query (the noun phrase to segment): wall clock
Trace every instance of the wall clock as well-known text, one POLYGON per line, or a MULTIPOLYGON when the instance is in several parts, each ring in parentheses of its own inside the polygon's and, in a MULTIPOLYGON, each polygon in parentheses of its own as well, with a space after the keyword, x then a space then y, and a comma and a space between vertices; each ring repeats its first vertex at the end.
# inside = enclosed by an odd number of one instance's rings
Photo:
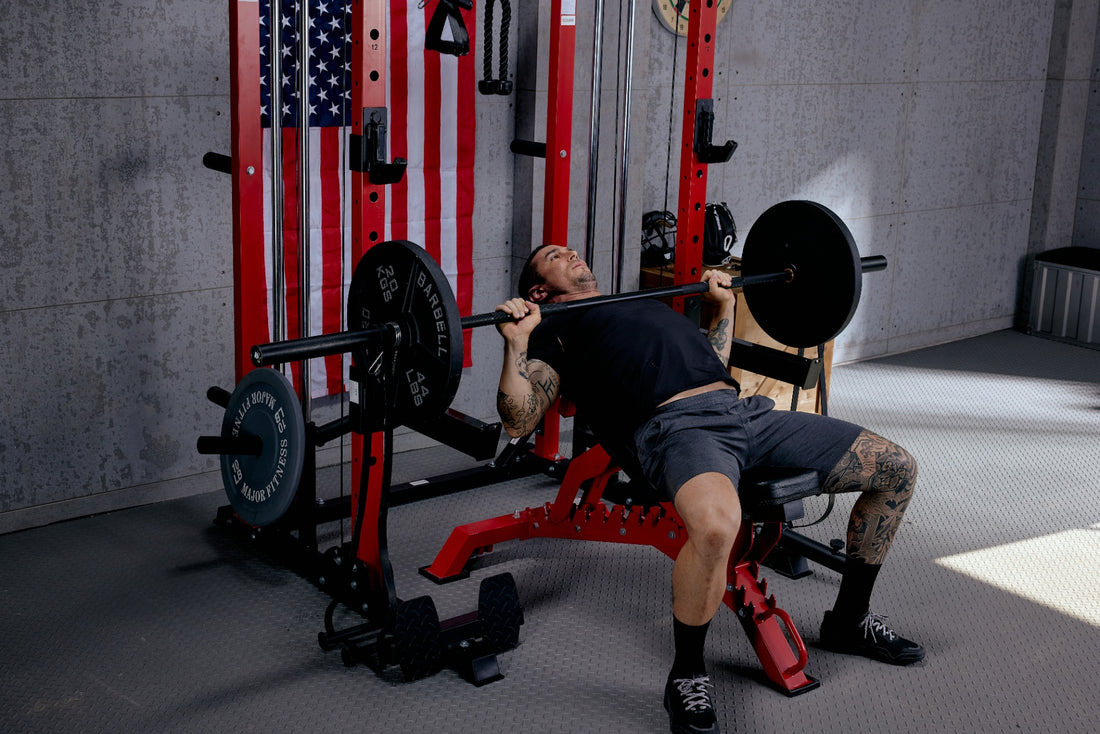
MULTIPOLYGON (((652 0, 653 9, 658 18, 666 29, 686 37, 688 30, 690 3, 694 0, 652 0)), ((717 13, 717 21, 720 22, 725 16, 733 0, 717 0, 718 4, 717 13)))

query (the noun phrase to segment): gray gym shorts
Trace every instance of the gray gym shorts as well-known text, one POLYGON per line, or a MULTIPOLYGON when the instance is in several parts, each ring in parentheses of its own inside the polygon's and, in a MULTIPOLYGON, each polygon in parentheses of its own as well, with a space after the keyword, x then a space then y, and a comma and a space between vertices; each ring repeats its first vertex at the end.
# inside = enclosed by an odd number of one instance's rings
POLYGON ((740 398, 735 389, 713 391, 682 399, 658 408, 647 422, 638 428, 634 436, 638 459, 650 483, 671 498, 689 479, 709 471, 724 474, 737 486, 742 471, 757 465, 816 469, 823 479, 832 471, 862 430, 860 426, 837 419, 811 413, 774 410, 774 400, 759 395, 740 398))

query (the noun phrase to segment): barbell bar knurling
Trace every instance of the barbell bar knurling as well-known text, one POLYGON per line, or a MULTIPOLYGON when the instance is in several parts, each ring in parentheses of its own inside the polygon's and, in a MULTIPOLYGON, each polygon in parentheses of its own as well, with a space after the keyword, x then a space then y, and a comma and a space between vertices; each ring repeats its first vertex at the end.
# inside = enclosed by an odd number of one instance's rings
MULTIPOLYGON (((597 296, 579 300, 552 303, 540 306, 540 313, 546 315, 579 309, 584 309, 603 304, 651 298, 663 298, 694 295, 706 292, 710 288, 706 282, 693 283, 597 296)), ((513 320, 509 314, 499 311, 461 318, 463 329, 507 322, 513 320)), ((788 280, 791 276, 789 272, 782 272, 744 278, 733 278, 729 288, 737 288, 749 283, 757 283, 780 282, 788 280)))

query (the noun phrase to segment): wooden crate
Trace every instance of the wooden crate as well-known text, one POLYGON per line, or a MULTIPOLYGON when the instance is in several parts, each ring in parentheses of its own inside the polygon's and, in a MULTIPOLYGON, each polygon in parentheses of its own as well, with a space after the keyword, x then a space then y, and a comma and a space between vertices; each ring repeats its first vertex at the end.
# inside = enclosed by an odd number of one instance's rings
MULTIPOLYGON (((791 410, 795 389, 792 385, 736 368, 730 368, 731 375, 740 383, 742 396, 760 394, 773 398, 778 409, 791 410)), ((734 334, 736 338, 793 353, 797 353, 799 349, 776 342, 763 331, 752 316, 744 299, 739 295, 736 308, 734 334)), ((640 283, 642 289, 673 285, 673 273, 670 268, 641 268, 640 283)), ((820 390, 798 390, 797 410, 821 413, 820 390)), ((828 386, 831 375, 832 342, 825 344, 824 359, 825 382, 828 386)), ((724 269, 735 277, 740 276, 740 263, 736 260, 724 269)), ((710 316, 705 303, 701 318, 703 324, 709 323, 710 316)), ((811 358, 817 357, 817 347, 806 349, 804 355, 811 358)))

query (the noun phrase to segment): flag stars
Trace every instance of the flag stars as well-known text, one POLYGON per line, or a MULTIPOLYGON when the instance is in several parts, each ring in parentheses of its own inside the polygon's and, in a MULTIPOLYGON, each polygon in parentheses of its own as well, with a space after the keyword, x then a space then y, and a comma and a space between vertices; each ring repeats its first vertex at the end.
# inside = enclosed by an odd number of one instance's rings
POLYGON ((295 0, 281 0, 279 52, 272 49, 271 20, 271 0, 260 0, 261 115, 266 125, 275 108, 271 102, 272 72, 278 74, 284 103, 277 106, 281 112, 281 124, 295 126, 300 115, 308 114, 309 125, 344 125, 344 110, 351 95, 349 88, 351 63, 347 49, 351 48, 349 34, 343 22, 349 9, 349 0, 314 0, 315 5, 295 0), (300 32, 305 34, 309 40, 307 90, 298 90, 302 73, 300 32), (280 54, 282 68, 273 70, 266 59, 274 54, 280 54), (301 109, 301 99, 305 95, 307 103, 306 110, 301 109))

